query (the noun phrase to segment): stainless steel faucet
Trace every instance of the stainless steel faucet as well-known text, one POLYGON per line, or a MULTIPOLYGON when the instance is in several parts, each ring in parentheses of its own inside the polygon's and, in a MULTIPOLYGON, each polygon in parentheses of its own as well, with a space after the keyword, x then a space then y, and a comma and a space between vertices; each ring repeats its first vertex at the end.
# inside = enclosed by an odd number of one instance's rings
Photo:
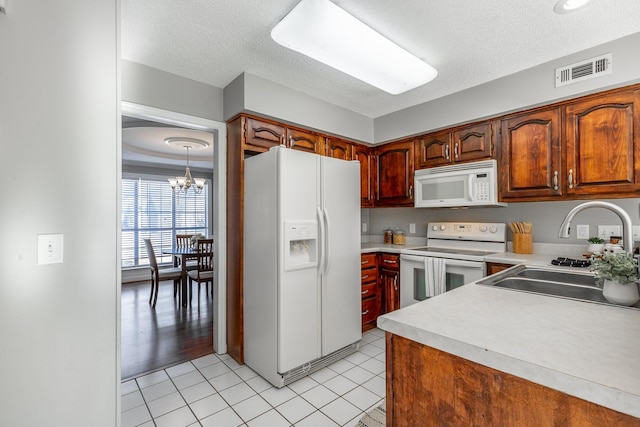
POLYGON ((610 210, 618 216, 622 222, 622 229, 623 247, 624 251, 630 254, 633 252, 633 241, 632 222, 628 214, 618 206, 608 202, 600 201, 587 201, 575 207, 568 212, 561 225, 558 236, 562 238, 568 238, 570 233, 571 222, 576 214, 581 211, 589 208, 598 207, 610 210))

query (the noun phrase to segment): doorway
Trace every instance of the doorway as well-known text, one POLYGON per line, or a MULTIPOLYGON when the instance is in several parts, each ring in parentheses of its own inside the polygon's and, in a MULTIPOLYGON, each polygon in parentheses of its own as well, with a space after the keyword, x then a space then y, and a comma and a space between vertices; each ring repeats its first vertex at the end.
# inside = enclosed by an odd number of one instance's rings
MULTIPOLYGON (((219 354, 226 354, 226 252, 225 248, 226 236, 226 123, 213 121, 169 111, 127 102, 122 102, 121 115, 136 119, 155 122, 166 126, 173 126, 213 133, 213 152, 212 165, 213 172, 212 187, 212 198, 216 202, 212 204, 213 228, 212 233, 215 237, 214 246, 214 275, 212 315, 213 319, 213 341, 211 350, 219 354)), ((149 288, 145 287, 144 291, 139 289, 140 296, 148 299, 149 288)), ((119 334, 121 346, 123 337, 120 329, 119 334)), ((119 200, 119 209, 122 213, 121 199, 119 200)), ((120 315, 122 321, 124 307, 123 305, 120 315)), ((122 243, 122 235, 118 240, 122 243)), ((158 304, 162 296, 160 292, 158 304)))

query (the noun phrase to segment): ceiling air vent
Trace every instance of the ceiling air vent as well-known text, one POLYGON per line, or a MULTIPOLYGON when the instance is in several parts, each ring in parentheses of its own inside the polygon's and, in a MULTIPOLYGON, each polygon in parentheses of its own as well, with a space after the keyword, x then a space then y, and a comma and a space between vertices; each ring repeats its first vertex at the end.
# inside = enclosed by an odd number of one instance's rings
POLYGON ((612 54, 610 53, 584 61, 555 69, 555 87, 558 87, 611 73, 612 71, 612 54))

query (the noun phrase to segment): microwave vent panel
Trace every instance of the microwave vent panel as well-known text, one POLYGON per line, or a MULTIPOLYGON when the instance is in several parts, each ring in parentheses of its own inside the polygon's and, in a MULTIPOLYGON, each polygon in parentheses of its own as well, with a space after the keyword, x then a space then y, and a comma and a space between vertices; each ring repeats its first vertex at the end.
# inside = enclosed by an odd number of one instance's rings
POLYGON ((559 87, 608 74, 612 73, 612 54, 608 53, 588 60, 573 64, 558 68, 555 71, 555 87, 559 87))

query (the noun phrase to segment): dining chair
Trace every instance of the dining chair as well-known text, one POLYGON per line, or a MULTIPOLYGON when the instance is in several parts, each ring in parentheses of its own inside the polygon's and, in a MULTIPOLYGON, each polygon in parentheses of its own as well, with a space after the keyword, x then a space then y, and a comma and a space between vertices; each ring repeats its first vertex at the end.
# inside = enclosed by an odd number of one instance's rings
POLYGON ((151 290, 149 303, 152 303, 152 307, 155 308, 158 295, 159 283, 164 280, 174 280, 174 298, 176 294, 182 277, 182 269, 179 267, 175 267, 159 268, 153 247, 150 239, 144 239, 146 249, 149 260, 151 272, 151 290))
MULTIPOLYGON (((190 248, 192 243, 191 244, 191 239, 193 236, 193 234, 176 234, 176 248, 180 249, 181 248, 190 248)), ((193 258, 187 258, 186 270, 195 270, 197 267, 197 262, 195 257, 193 258)), ((178 259, 177 265, 180 265, 181 259, 179 256, 178 259)))
POLYGON ((213 291, 213 239, 200 239, 197 243, 197 269, 189 271, 188 270, 189 282, 190 303, 192 299, 192 283, 194 280, 198 282, 198 302, 200 295, 200 284, 204 282, 206 287, 207 295, 209 291, 208 285, 211 281, 213 291))

